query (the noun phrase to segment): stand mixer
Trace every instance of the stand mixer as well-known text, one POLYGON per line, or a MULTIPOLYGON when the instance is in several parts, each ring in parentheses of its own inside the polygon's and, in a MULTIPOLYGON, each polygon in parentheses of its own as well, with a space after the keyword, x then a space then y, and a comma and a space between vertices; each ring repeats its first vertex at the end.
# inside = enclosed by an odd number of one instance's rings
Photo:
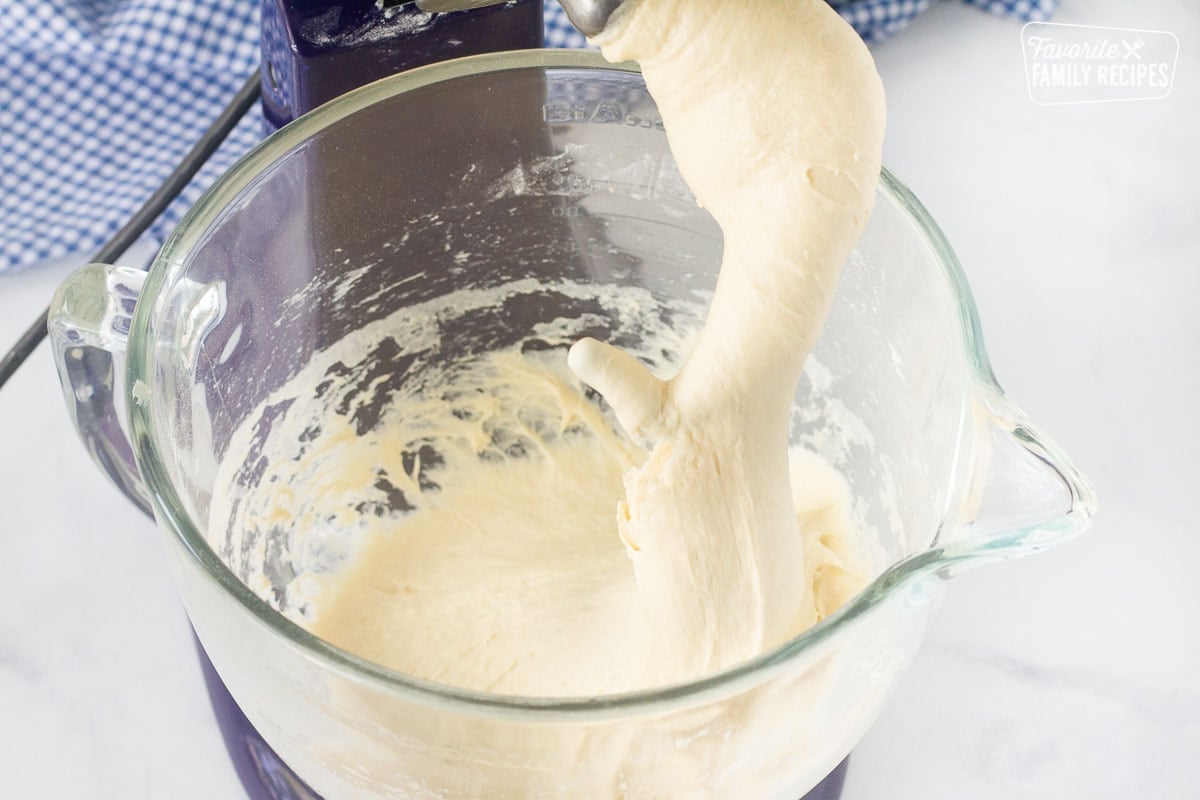
MULTIPOLYGON (((252 800, 320 800, 287 764, 299 765, 343 732, 371 737, 385 772, 414 741, 427 748, 429 775, 441 767, 481 775, 501 767, 531 770, 557 729, 541 719, 609 722, 605 697, 552 707, 529 703, 524 760, 499 765, 458 746, 477 742, 462 705, 501 712, 482 729, 511 744, 507 701, 409 685, 393 697, 390 686, 408 681, 340 656, 252 596, 195 532, 213 494, 204 444, 213 444, 290 369, 408 292, 434 292, 453 249, 449 232, 411 224, 441 214, 464 221, 482 212, 470 236, 501 230, 477 267, 482 281, 554 275, 561 266, 573 279, 639 281, 671 288, 692 275, 679 259, 711 263, 721 244, 674 170, 653 104, 636 76, 582 54, 477 54, 538 47, 542 34, 541 3, 423 0, 416 4, 264 0, 262 69, 264 128, 281 131, 214 186, 165 245, 148 278, 117 266, 91 265, 63 285, 54 303, 51 328, 69 406, 97 461, 141 508, 152 507, 169 540, 173 571, 202 645, 200 654, 212 703, 239 776, 252 800), (525 178, 544 185, 513 193, 469 183, 513 165, 541 164, 525 178), (422 729, 420 709, 407 703, 410 691, 444 695, 456 705, 422 729), (477 58, 427 69, 336 99, 371 80, 466 54, 477 58), (415 244, 373 261, 400 233, 415 244), (402 273, 429 265, 431 277, 421 285, 402 273), (279 756, 249 720, 256 720, 289 758, 279 756), (324 720, 341 701, 361 711, 324 720), (330 100, 336 101, 292 127, 287 124, 330 100), (112 422, 125 414, 132 441, 112 422), (358 273, 346 286, 335 282, 352 269, 358 273), (523 258, 520 246, 546 258, 523 258)), ((914 394, 872 421, 881 447, 920 464, 896 473, 910 528, 925 539, 892 543, 885 573, 829 625, 699 690, 700 699, 749 687, 730 702, 807 710, 757 738, 731 730, 736 764, 788 765, 790 737, 808 737, 794 758, 814 762, 785 800, 835 800, 841 794, 846 754, 914 651, 938 586, 965 566, 1043 549, 1078 533, 1090 512, 1090 490, 1073 468, 1001 395, 979 344, 970 299, 954 258, 914 198, 885 172, 880 191, 887 201, 864 245, 865 263, 886 253, 890 270, 862 273, 840 329, 846 354, 887 341, 946 367, 923 382, 847 388, 852 402, 914 394), (919 282, 934 314, 902 305, 879 314, 887 280, 905 298, 919 282), (807 698, 790 682, 823 673, 838 702, 807 698), (962 340, 931 324, 950 319, 962 340), (842 726, 828 747, 813 743, 842 726), (850 716, 839 703, 868 711, 850 716)), ((674 725, 709 729, 676 702, 691 686, 629 703, 647 714, 616 720, 650 770, 658 748, 679 747, 674 725)), ((409 796, 356 794, 359 774, 328 756, 327 796, 409 796)), ((563 3, 586 33, 600 30, 617 3, 563 3)), ((892 381, 897 350, 873 373, 892 381)), ((541 298, 525 312, 563 318, 541 298)), ((543 768, 569 780, 573 762, 543 768)), ((726 748, 729 739, 690 746, 726 748)), ((536 797, 572 796, 559 788, 536 797)))

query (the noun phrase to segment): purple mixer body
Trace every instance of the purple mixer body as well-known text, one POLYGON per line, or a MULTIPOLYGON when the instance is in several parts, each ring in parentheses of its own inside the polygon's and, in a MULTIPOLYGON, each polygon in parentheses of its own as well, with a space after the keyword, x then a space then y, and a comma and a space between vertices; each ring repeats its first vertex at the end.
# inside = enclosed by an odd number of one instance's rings
POLYGON ((332 98, 380 78, 430 63, 487 52, 541 47, 543 43, 542 0, 521 0, 457 13, 425 14, 412 5, 370 0, 264 0, 262 10, 262 77, 264 122, 268 134, 332 98))
MULTIPOLYGON (((328 100, 380 78, 437 61, 488 52, 541 47, 543 43, 542 0, 520 0, 469 11, 431 15, 418 11, 413 4, 371 0, 262 0, 262 75, 264 132, 271 133, 328 100)), ((240 780, 251 800, 322 800, 275 753, 240 710, 197 641, 204 677, 219 727, 240 780)), ((837 800, 841 797, 846 769, 845 761, 801 800, 837 800)))

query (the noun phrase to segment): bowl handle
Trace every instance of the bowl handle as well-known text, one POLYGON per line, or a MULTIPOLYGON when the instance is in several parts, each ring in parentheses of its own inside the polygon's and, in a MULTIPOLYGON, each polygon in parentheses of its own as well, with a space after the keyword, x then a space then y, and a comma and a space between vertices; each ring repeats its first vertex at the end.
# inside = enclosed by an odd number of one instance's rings
POLYGON ((72 273, 57 289, 49 310, 48 327, 65 401, 78 434, 94 460, 122 493, 144 512, 151 515, 149 495, 137 468, 128 433, 125 356, 132 315, 146 277, 142 270, 93 262, 72 273))
POLYGON ((1064 452, 1053 441, 1034 426, 1027 415, 998 390, 988 388, 974 397, 970 406, 974 419, 971 438, 961 450, 969 461, 968 478, 957 515, 949 519, 951 533, 942 541, 937 574, 948 578, 968 567, 1043 551, 1075 537, 1087 527, 1096 509, 1096 497, 1090 484, 1064 452))

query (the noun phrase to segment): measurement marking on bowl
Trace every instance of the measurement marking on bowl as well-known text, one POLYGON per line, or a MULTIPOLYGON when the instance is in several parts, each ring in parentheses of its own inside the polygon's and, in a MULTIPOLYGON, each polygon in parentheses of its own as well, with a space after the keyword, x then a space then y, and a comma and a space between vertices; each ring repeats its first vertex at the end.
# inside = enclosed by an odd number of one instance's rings
POLYGON ((665 130, 661 118, 646 118, 625 111, 621 104, 606 100, 601 100, 594 103, 574 103, 556 102, 543 104, 543 121, 550 123, 622 124, 631 127, 638 127, 661 131, 665 130))

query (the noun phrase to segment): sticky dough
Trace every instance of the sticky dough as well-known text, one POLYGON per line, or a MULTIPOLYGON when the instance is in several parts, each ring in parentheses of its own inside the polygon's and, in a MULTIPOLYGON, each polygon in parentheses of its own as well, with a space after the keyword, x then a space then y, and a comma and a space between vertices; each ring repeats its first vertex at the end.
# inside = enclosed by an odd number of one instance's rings
MULTIPOLYGON (((466 415, 446 406, 438 390, 399 398, 396 424, 359 436, 331 415, 316 446, 330 446, 322 468, 369 483, 413 422, 440 453, 437 464, 395 466, 416 510, 374 518, 358 552, 313 591, 311 630, 335 644, 404 673, 460 687, 509 694, 555 696, 631 691, 689 680, 736 664, 799 633, 833 611, 863 583, 852 555, 848 492, 838 475, 814 456, 788 452, 789 411, 801 371, 826 316, 840 269, 870 215, 879 169, 885 107, 880 82, 864 44, 823 0, 630 0, 596 41, 610 61, 636 59, 659 106, 681 174, 722 227, 726 245, 719 281, 702 330, 686 363, 669 381, 654 377, 634 356, 592 339, 579 340, 569 352, 569 368, 612 406, 619 427, 582 393, 583 386, 559 362, 530 360, 516 351, 490 354, 460 368, 455 379, 474 383, 481 406, 466 415), (516 451, 494 452, 495 430, 510 430, 523 444, 516 451)), ((344 505, 346 488, 316 492, 304 487, 317 504, 344 505)), ((267 519, 276 511, 265 501, 248 513, 267 519)), ((282 472, 271 485, 289 485, 282 472)))
POLYGON ((696 348, 676 378, 661 382, 628 355, 594 340, 579 341, 570 353, 570 367, 610 402, 626 431, 652 449, 645 464, 627 474, 617 522, 634 566, 642 613, 655 621, 651 659, 671 662, 681 674, 699 675, 742 661, 814 624, 819 614, 800 576, 807 556, 792 504, 786 446, 789 410, 802 368, 824 322, 840 271, 871 212, 880 165, 885 113, 882 88, 869 53, 853 31, 823 2, 643 0, 625 4, 598 40, 606 59, 637 60, 661 111, 673 153, 685 180, 723 228, 725 251, 717 288, 696 348))

